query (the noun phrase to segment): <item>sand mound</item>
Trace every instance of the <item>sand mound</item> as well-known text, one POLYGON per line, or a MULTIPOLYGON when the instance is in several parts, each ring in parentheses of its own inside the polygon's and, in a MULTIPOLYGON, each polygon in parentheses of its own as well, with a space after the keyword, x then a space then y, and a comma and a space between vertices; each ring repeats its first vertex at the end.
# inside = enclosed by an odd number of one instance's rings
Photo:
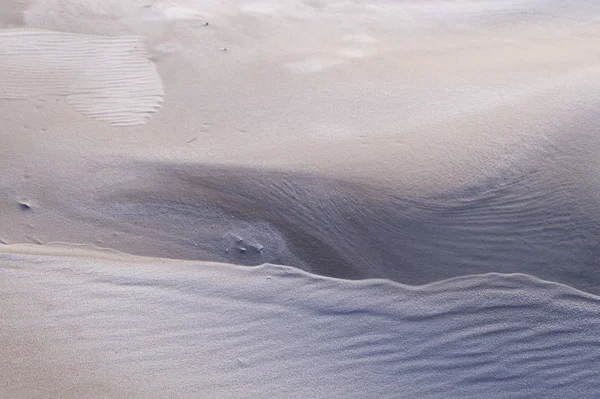
POLYGON ((599 356, 600 232, 600 118, 600 65, 597 55, 600 9, 596 1, 480 0, 339 0, 201 0, 0 0, 0 398, 365 398, 600 398, 599 356), (134 259, 119 252, 177 260, 134 259), (88 248, 111 248, 89 254, 88 248), (187 262, 184 258, 222 263, 187 262))
POLYGON ((291 268, 268 265, 251 269, 227 265, 154 260, 125 261, 5 254, 0 256, 0 294, 4 299, 0 329, 0 396, 14 398, 27 397, 33 386, 39 397, 64 399, 85 397, 178 398, 362 398, 366 397, 477 398, 543 397, 548 398, 596 398, 600 393, 600 382, 595 365, 600 357, 600 298, 523 275, 488 275, 465 277, 420 287, 403 286, 384 281, 353 282, 316 277, 291 268))

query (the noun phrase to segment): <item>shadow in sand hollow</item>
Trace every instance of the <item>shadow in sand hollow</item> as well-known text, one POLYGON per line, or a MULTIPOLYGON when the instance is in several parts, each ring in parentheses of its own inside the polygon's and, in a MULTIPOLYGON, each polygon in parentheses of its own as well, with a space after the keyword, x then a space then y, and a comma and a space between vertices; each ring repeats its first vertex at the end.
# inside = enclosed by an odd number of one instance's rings
POLYGON ((249 265, 276 263, 294 266, 314 273, 348 279, 385 278, 409 284, 423 284, 460 275, 493 272, 510 273, 519 272, 566 284, 598 294, 600 247, 600 232, 597 225, 573 208, 559 190, 550 190, 536 174, 432 198, 408 199, 390 189, 304 174, 241 168, 162 164, 154 164, 133 172, 140 176, 135 185, 114 185, 93 199, 94 212, 82 209, 98 225, 112 225, 123 232, 109 246, 123 251, 150 256, 218 261, 249 265))

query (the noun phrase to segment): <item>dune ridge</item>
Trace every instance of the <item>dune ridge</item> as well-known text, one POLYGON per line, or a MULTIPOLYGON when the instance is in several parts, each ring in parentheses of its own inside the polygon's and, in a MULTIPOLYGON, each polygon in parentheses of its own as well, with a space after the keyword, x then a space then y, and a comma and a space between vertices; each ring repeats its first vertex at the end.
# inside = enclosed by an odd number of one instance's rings
MULTIPOLYGON (((133 393, 130 397, 211 397, 234 398, 285 397, 377 397, 470 398, 507 398, 525 394, 531 397, 562 398, 566 397, 595 398, 600 391, 600 383, 593 365, 600 359, 600 297, 521 274, 466 276, 413 288, 383 280, 350 281, 320 277, 293 268, 271 265, 249 268, 232 265, 150 259, 112 260, 82 257, 12 254, 0 255, 1 293, 14 302, 28 305, 29 313, 21 311, 19 320, 6 317, 0 328, 0 339, 17 326, 25 333, 23 339, 41 340, 55 358, 23 356, 16 372, 24 373, 19 381, 28 381, 28 362, 36 361, 44 379, 56 372, 45 365, 64 361, 83 370, 78 378, 64 381, 67 385, 75 385, 75 394, 64 393, 44 396, 69 398, 81 394, 110 397, 91 382, 102 381, 104 390, 133 393)), ((0 390, 16 398, 24 386, 17 383, 0 385, 0 390)), ((50 392, 45 384, 39 384, 40 392, 50 392)))
POLYGON ((493 398, 599 399, 600 395, 600 179, 599 58, 600 6, 596 0, 515 0, 152 0, 0 0, 0 317, 0 399, 161 398, 493 398))
POLYGON ((86 243, 135 255, 253 265, 268 263, 284 264, 319 274, 349 279, 384 278, 403 283, 417 285, 458 276, 491 272, 513 273, 519 272, 566 284, 598 295, 600 276, 598 268, 600 231, 596 219, 576 206, 579 194, 572 184, 543 169, 507 178, 502 177, 441 195, 416 198, 404 195, 403 189, 295 172, 214 165, 120 160, 97 164, 86 172, 89 190, 81 191, 77 186, 61 185, 61 191, 29 196, 30 209, 21 209, 18 196, 5 199, 5 217, 15 223, 0 230, 0 238, 6 243, 86 243))

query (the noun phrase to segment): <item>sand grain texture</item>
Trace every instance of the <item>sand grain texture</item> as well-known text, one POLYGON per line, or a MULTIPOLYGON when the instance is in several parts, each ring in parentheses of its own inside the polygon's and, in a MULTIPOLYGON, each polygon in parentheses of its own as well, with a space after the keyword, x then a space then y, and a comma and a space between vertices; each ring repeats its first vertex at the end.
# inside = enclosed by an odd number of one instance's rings
MULTIPOLYGON (((600 359, 600 298, 567 287, 522 275, 493 274, 463 277, 414 288, 381 280, 354 282, 318 277, 287 267, 268 265, 253 269, 230 265, 171 261, 56 257, 15 253, 0 255, 0 294, 24 303, 39 302, 44 306, 31 308, 18 319, 5 318, 0 327, 0 337, 21 331, 22 350, 18 353, 3 351, 3 361, 20 361, 26 382, 28 374, 39 371, 38 398, 79 398, 69 388, 86 379, 89 388, 100 382, 120 397, 177 398, 362 398, 366 397, 423 398, 503 398, 528 397, 594 399, 600 392, 597 363, 600 359), (57 374, 47 363, 84 364, 77 379, 57 374), (34 336, 43 347, 55 348, 54 355, 27 352, 34 336), (54 374, 66 390, 56 393, 46 376, 54 374)), ((3 397, 26 398, 31 386, 12 381, 16 371, 5 367, 0 388, 3 397)), ((91 391, 94 398, 115 397, 99 388, 91 391)))
POLYGON ((77 398, 512 398, 596 399, 600 397, 600 137, 600 57, 600 6, 597 1, 519 0, 278 0, 104 0, 0 0, 0 399, 77 398))
POLYGON ((128 126, 142 124, 159 108, 162 102, 163 92, 162 82, 147 54, 144 39, 140 37, 105 37, 36 30, 13 29, 0 31, 0 99, 22 100, 45 95, 56 95, 65 96, 67 103, 77 111, 91 118, 117 126, 128 126))

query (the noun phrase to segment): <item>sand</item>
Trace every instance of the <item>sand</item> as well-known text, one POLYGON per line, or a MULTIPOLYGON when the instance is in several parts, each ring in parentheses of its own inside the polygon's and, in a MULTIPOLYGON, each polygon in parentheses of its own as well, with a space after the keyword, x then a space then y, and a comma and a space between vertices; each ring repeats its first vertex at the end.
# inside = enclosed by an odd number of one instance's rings
POLYGON ((598 361, 600 273, 600 202, 599 121, 600 61, 597 55, 600 7, 591 1, 408 1, 222 1, 176 0, 164 1, 0 0, 0 291, 4 300, 0 310, 0 398, 163 397, 499 397, 595 398, 600 396, 598 361))
POLYGON ((67 34, 41 30, 5 29, 0 37, 0 68, 3 72, 3 82, 0 97, 9 100, 22 100, 49 95, 63 96, 68 105, 85 116, 116 126, 130 126, 144 123, 147 118, 158 109, 162 100, 163 90, 160 78, 153 63, 148 59, 144 41, 141 37, 121 37, 115 38, 99 36, 67 34))
POLYGON ((272 397, 302 398, 313 397, 415 397, 432 398, 593 397, 600 389, 596 367, 600 334, 600 298, 560 285, 521 275, 492 274, 464 277, 418 287, 395 284, 387 280, 346 281, 310 275, 293 268, 271 265, 254 268, 174 261, 106 259, 41 255, 7 254, 0 257, 3 296, 24 298, 28 301, 8 304, 19 317, 4 317, 0 329, 3 347, 30 347, 33 341, 44 347, 41 352, 18 352, 18 363, 3 366, 13 371, 2 386, 5 397, 249 398, 272 397), (63 370, 63 364, 77 371, 63 370))

